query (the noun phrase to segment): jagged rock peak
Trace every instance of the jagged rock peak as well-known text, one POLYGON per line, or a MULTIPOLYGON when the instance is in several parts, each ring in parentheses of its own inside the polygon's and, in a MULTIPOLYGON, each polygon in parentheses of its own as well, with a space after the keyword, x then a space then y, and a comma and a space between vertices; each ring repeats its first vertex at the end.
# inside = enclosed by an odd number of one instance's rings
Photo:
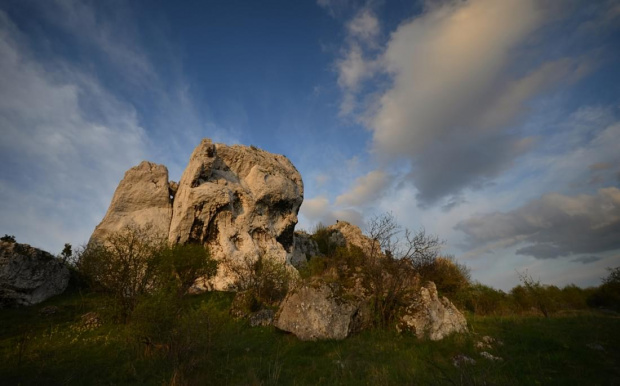
POLYGON ((127 171, 118 186, 105 216, 101 222, 95 229, 89 241, 103 242, 111 233, 119 231, 128 226, 134 225, 148 227, 155 233, 165 238, 167 236, 172 215, 172 203, 170 186, 168 180, 168 170, 164 165, 160 165, 143 160, 138 166, 133 167, 127 171))

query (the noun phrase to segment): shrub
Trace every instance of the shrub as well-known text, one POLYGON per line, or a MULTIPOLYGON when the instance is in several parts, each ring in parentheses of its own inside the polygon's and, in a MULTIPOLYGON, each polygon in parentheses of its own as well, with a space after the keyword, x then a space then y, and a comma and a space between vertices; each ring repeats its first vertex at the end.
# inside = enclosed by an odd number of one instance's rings
POLYGON ((0 241, 8 242, 12 243, 16 243, 16 240, 14 235, 10 235, 6 234, 4 236, 0 237, 0 241))
POLYGON ((469 286, 471 278, 469 268, 455 260, 453 256, 448 256, 444 257, 438 257, 424 268, 421 276, 424 281, 433 281, 440 293, 451 298, 455 296, 461 291, 465 290, 469 286))
POLYGON ((112 234, 107 238, 105 243, 92 243, 79 253, 76 265, 79 271, 86 279, 93 289, 110 295, 116 308, 117 316, 125 322, 141 298, 159 291, 167 292, 177 297, 183 296, 200 276, 213 276, 217 269, 217 263, 210 259, 207 249, 200 245, 179 245, 169 246, 165 240, 153 234, 149 228, 132 226, 112 234))
POLYGON ((620 267, 608 268, 609 274, 606 278, 603 278, 603 283, 589 296, 587 301, 590 306, 595 307, 602 307, 616 309, 620 309, 620 267))

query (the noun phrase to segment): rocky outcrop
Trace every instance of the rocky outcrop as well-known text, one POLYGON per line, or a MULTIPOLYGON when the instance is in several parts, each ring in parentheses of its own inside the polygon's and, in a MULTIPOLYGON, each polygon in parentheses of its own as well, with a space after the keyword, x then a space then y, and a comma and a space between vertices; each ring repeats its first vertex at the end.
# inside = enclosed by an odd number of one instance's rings
POLYGON ((381 252, 378 242, 364 235, 360 228, 345 221, 337 221, 336 224, 327 227, 328 232, 330 232, 330 238, 329 240, 331 244, 338 246, 346 247, 355 246, 359 248, 368 256, 379 256, 381 252))
POLYGON ((39 303, 51 297, 62 293, 67 288, 70 274, 64 263, 45 251, 23 244, 0 241, 0 308, 24 305, 31 305, 39 303))
POLYGON ((304 231, 295 231, 294 236, 294 246, 293 251, 290 258, 291 264, 297 268, 301 267, 305 263, 312 257, 321 255, 318 245, 311 237, 309 234, 304 231))
POLYGON ((145 161, 128 170, 116 190, 109 208, 101 223, 96 227, 91 237, 90 242, 98 241, 103 242, 112 233, 119 231, 128 226, 149 227, 150 231, 164 238, 168 236, 170 222, 172 217, 172 203, 170 185, 168 181, 168 171, 165 166, 145 161))
POLYGON ((193 152, 190 161, 181 178, 174 201, 172 218, 169 234, 169 240, 176 243, 197 242, 208 246, 213 256, 221 262, 218 274, 210 283, 214 289, 233 289, 237 280, 237 271, 245 269, 248 262, 257 261, 260 255, 286 264, 294 245, 294 228, 297 222, 297 214, 303 199, 303 184, 300 174, 285 156, 272 154, 254 147, 214 144, 206 138, 193 152))
POLYGON ((440 340, 453 333, 463 332, 467 332, 467 323, 465 318, 461 312, 445 297, 439 298, 435 284, 429 281, 425 286, 420 289, 419 296, 413 300, 411 304, 405 308, 397 327, 398 331, 410 331, 415 333, 418 338, 428 338, 432 340, 440 340))
POLYGON ((359 327, 358 319, 361 302, 352 298, 346 298, 342 296, 339 286, 335 283, 330 283, 320 280, 316 280, 309 283, 303 284, 292 290, 283 301, 273 323, 276 328, 292 333, 300 339, 307 340, 343 339, 359 327))
POLYGON ((172 243, 199 243, 208 246, 212 256, 220 262, 217 276, 206 283, 201 280, 197 283, 200 287, 221 290, 235 289, 240 274, 261 256, 286 264, 294 272, 290 262, 294 246, 294 228, 297 222, 297 214, 303 199, 303 184, 300 174, 285 156, 273 154, 250 146, 216 144, 205 138, 194 151, 179 183, 169 182, 165 166, 144 162, 128 171, 116 191, 108 212, 100 225, 96 228, 91 240, 105 240, 106 236, 130 224, 150 226, 156 234, 162 234, 172 243))

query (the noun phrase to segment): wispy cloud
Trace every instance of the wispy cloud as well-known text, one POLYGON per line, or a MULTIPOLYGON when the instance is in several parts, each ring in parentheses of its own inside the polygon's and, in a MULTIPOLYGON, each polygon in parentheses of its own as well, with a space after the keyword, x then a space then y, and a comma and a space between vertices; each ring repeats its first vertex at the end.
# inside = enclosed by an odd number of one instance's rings
POLYGON ((27 39, 4 12, 0 12, 0 120, 3 132, 3 140, 0 145, 0 204, 3 215, 0 220, 0 226, 5 233, 14 233, 22 243, 37 239, 40 246, 53 252, 59 250, 64 242, 80 243, 86 240, 95 222, 94 218, 102 216, 112 192, 128 165, 133 165, 144 157, 146 149, 145 133, 138 121, 134 108, 118 100, 103 88, 95 78, 66 63, 51 69, 40 64, 28 49, 27 39))

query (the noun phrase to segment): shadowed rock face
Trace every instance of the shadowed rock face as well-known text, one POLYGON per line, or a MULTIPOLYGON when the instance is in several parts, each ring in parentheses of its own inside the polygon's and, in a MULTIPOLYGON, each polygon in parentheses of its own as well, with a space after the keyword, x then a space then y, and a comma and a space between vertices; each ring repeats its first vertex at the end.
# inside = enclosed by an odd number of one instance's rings
POLYGON ((166 235, 169 241, 175 243, 200 243, 209 247, 212 256, 221 261, 217 276, 208 283, 202 283, 202 287, 223 290, 233 289, 237 279, 237 273, 262 256, 284 262, 289 262, 294 246, 294 228, 297 222, 297 215, 303 199, 303 186, 301 175, 286 157, 247 146, 216 144, 205 138, 191 155, 190 160, 178 184, 168 182, 168 173, 164 166, 144 162, 128 171, 116 191, 107 215, 90 238, 103 241, 109 233, 120 229, 127 224, 150 225, 156 233, 166 235))
POLYGON ((0 241, 0 308, 24 305, 31 305, 39 303, 55 295, 62 293, 67 288, 70 274, 66 266, 60 261, 45 251, 23 244, 0 241))
POLYGON ((96 227, 89 242, 98 241, 104 241, 111 233, 119 231, 130 225, 147 226, 156 234, 167 237, 172 214, 172 203, 170 185, 168 179, 168 171, 165 166, 145 161, 128 170, 116 190, 107 212, 101 223, 96 227))

